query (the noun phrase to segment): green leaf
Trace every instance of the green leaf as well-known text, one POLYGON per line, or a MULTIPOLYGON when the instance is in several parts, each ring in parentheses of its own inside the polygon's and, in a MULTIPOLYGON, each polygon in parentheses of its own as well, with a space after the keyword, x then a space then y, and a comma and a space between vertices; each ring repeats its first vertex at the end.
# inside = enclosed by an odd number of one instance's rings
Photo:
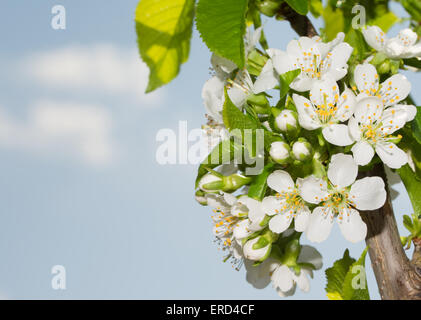
POLYGON ((326 269, 325 272, 327 279, 327 284, 325 289, 328 294, 334 294, 343 297, 343 284, 346 276, 350 267, 356 260, 349 256, 349 251, 347 248, 344 253, 343 258, 334 262, 334 265, 330 268, 326 269))
POLYGON ((349 251, 347 248, 345 251, 342 259, 335 261, 334 266, 326 270, 327 284, 325 289, 327 293, 328 298, 332 300, 369 300, 369 296, 368 291, 365 273, 365 259, 368 248, 366 248, 362 254, 358 261, 357 261, 349 256, 349 251), (362 284, 360 283, 361 277, 365 282, 362 284), (357 271, 364 272, 363 276, 357 271), (358 287, 354 288, 356 284, 358 287), (364 288, 357 288, 360 286, 364 288))
POLYGON ((342 298, 345 300, 370 300, 367 283, 365 271, 365 260, 368 249, 368 246, 363 252, 358 261, 354 262, 350 267, 345 277, 343 285, 342 294, 343 292, 342 298), (362 280, 365 283, 361 283, 362 280))
POLYGON ((414 209, 414 214, 421 215, 421 182, 414 173, 408 164, 397 170, 397 171, 401 178, 405 186, 414 209))
POLYGON ((230 130, 237 129, 242 129, 240 130, 249 129, 256 129, 260 127, 258 123, 253 119, 249 116, 245 114, 235 105, 234 105, 229 96, 225 87, 225 100, 222 113, 223 117, 223 121, 226 128, 230 130))
POLYGON ((139 50, 142 58, 148 66, 150 70, 149 81, 146 92, 150 92, 165 84, 169 83, 179 72, 181 64, 187 61, 189 54, 194 14, 194 0, 141 0, 137 6, 135 15, 136 29, 139 50))
POLYGON ((290 88, 289 87, 290 85, 294 80, 301 72, 301 70, 300 69, 296 69, 287 72, 280 75, 280 99, 284 98, 289 91, 290 88))
POLYGON ((231 162, 237 156, 242 156, 242 147, 230 139, 231 140, 225 140, 221 142, 215 147, 204 161, 199 165, 198 172, 195 183, 195 188, 198 188, 199 182, 202 177, 208 172, 208 169, 212 169, 222 164, 231 162))
POLYGON ((413 130, 413 135, 416 140, 420 145, 421 143, 421 110, 420 112, 421 107, 417 107, 418 112, 417 113, 415 119, 411 122, 412 132, 413 130))
POLYGON ((245 64, 244 42, 243 38, 245 33, 246 23, 246 13, 248 0, 199 0, 196 12, 196 16, 197 27, 203 40, 207 45, 211 51, 236 63, 239 68, 243 68, 245 64))
POLYGON ((267 180, 268 176, 272 173, 274 164, 270 163, 264 167, 262 172, 258 175, 254 176, 253 180, 249 188, 248 196, 257 200, 261 201, 264 197, 266 192, 267 186, 267 180))
POLYGON ((330 41, 334 39, 337 35, 340 32, 344 30, 344 18, 341 10, 334 8, 332 8, 329 4, 325 9, 323 13, 323 18, 325 23, 324 26, 324 31, 326 39, 324 40, 330 41))
POLYGON ((403 59, 405 65, 414 67, 420 69, 421 69, 421 60, 417 58, 413 57, 415 58, 403 59))
POLYGON ((313 16, 316 18, 320 17, 323 13, 323 5, 321 0, 309 0, 309 9, 313 16))
POLYGON ((306 15, 308 13, 309 9, 309 1, 307 0, 286 0, 286 1, 289 5, 292 8, 298 13, 302 15, 306 15))

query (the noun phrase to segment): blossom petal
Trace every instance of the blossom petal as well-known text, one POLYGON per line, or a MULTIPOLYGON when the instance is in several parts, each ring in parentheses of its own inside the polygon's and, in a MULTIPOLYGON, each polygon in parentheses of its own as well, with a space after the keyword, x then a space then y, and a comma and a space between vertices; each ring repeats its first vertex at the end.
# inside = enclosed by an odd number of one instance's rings
POLYGON ((260 74, 257 78, 254 84, 254 90, 253 90, 255 94, 262 92, 272 89, 279 83, 279 79, 275 72, 273 65, 273 63, 271 59, 269 59, 264 66, 260 74))
POLYGON ((285 52, 281 50, 277 49, 268 49, 267 52, 270 57, 272 61, 273 66, 277 73, 280 75, 292 70, 297 69, 293 67, 293 62, 290 56, 285 52))
POLYGON ((296 179, 299 187, 299 191, 302 198, 306 201, 310 203, 317 204, 321 202, 325 198, 328 196, 327 185, 326 181, 322 179, 311 176, 304 179, 296 179))
POLYGON ((271 263, 271 258, 267 259, 257 266, 254 266, 255 262, 250 260, 244 259, 244 265, 247 271, 246 274, 246 279, 254 288, 261 289, 265 288, 271 282, 270 275, 269 267, 271 263))
POLYGON ((337 146, 346 146, 351 145, 354 141, 351 137, 349 131, 348 126, 344 124, 331 124, 323 129, 322 132, 325 139, 330 143, 337 146))
POLYGON ((331 52, 330 62, 326 61, 328 68, 326 72, 328 76, 333 78, 336 81, 342 79, 347 73, 348 66, 347 63, 351 55, 353 48, 347 43, 343 42, 336 46, 331 52))
POLYGON ((339 121, 343 122, 347 120, 353 115, 356 105, 356 98, 353 92, 348 88, 344 90, 344 91, 339 98, 339 100, 337 104, 337 110, 335 113, 334 118, 339 121))
POLYGON ((268 186, 279 193, 287 192, 291 192, 295 185, 294 182, 288 172, 287 172, 283 170, 276 170, 268 176, 267 181, 268 186))
POLYGON ((405 152, 398 147, 393 143, 383 143, 381 144, 377 144, 375 149, 377 154, 386 165, 393 169, 398 169, 400 168, 408 162, 408 158, 405 152))
POLYGON ((223 107, 224 99, 223 95, 224 85, 224 81, 218 77, 214 76, 205 82, 202 91, 202 99, 203 99, 206 111, 210 116, 218 122, 222 122, 222 116, 221 112, 223 107))
POLYGON ((298 276, 294 275, 294 279, 296 282, 298 287, 304 292, 308 292, 310 289, 310 281, 306 272, 305 272, 303 268, 300 272, 300 273, 298 276))
POLYGON ((376 97, 368 97, 360 100, 357 104, 354 114, 355 119, 360 123, 367 124, 371 124, 381 119, 384 107, 382 102, 380 98, 376 97))
POLYGON ((374 210, 378 209, 384 205, 387 196, 383 179, 379 177, 365 177, 365 178, 357 180, 352 186, 350 190, 349 197, 355 207, 360 210, 374 210))
POLYGON ((340 213, 337 220, 341 231, 345 239, 353 243, 356 243, 364 240, 367 234, 367 226, 362 220, 358 211, 354 209, 350 208, 351 209, 346 209, 340 213))
POLYGON ((348 122, 348 127, 350 135, 355 141, 360 141, 362 136, 362 131, 360 127, 359 126, 358 121, 354 118, 356 117, 351 117, 348 122))
POLYGON ((354 73, 354 79, 356 84, 359 91, 366 94, 370 96, 376 93, 379 87, 379 77, 377 73, 376 68, 371 64, 366 63, 362 64, 356 66, 354 73))
MULTIPOLYGON (((385 110, 382 116, 381 123, 382 121, 382 126, 380 130, 386 135, 389 135, 400 129, 404 126, 408 119, 408 117, 411 117, 412 115, 408 113, 405 108, 399 107, 390 107, 385 110)), ((408 110, 410 112, 412 112, 409 107, 408 110)))
POLYGON ((297 109, 299 115, 298 119, 301 126, 305 129, 310 130, 314 130, 321 127, 318 117, 312 104, 308 99, 300 95, 293 94, 293 99, 297 109))
POLYGON ((282 214, 278 214, 272 218, 269 222, 269 229, 274 232, 279 234, 286 230, 287 230, 291 223, 292 218, 292 214, 288 213, 280 213, 282 214))
POLYGON ((331 231, 333 224, 334 213, 330 208, 322 207, 316 207, 311 215, 308 227, 306 231, 306 236, 310 241, 319 243, 325 241, 328 237, 331 231))
POLYGON ((266 196, 262 201, 262 208, 265 214, 269 215, 270 216, 274 215, 282 211, 283 203, 282 201, 275 196, 266 196))
POLYGON ((336 154, 331 157, 331 161, 329 165, 328 172, 328 177, 331 183, 336 186, 343 188, 348 186, 352 184, 355 180, 357 176, 358 172, 358 166, 355 161, 351 155, 340 154, 336 154))
POLYGON ((262 204, 262 203, 256 200, 249 197, 242 197, 241 200, 247 207, 249 210, 248 218, 249 216, 249 218, 252 222, 261 220, 264 216, 265 215, 263 211, 262 204))
POLYGON ((244 219, 239 222, 238 223, 234 228, 233 230, 233 234, 235 239, 239 240, 243 239, 247 237, 254 232, 248 228, 249 226, 250 221, 248 219, 244 219))
POLYGON ((373 148, 369 143, 364 140, 361 140, 354 145, 351 150, 353 152, 353 156, 356 163, 361 166, 364 166, 370 163, 375 154, 375 152, 373 148))
POLYGON ((410 92, 411 88, 411 83, 406 77, 401 74, 395 74, 389 78, 384 81, 380 90, 379 93, 383 102, 385 106, 389 106, 398 103, 406 98, 410 92))
POLYGON ((377 51, 382 51, 385 41, 385 34, 379 27, 375 26, 368 26, 367 28, 363 29, 362 30, 363 35, 367 43, 373 48, 377 51))
POLYGON ((310 99, 314 106, 325 106, 326 108, 330 105, 335 105, 339 98, 339 89, 337 83, 329 78, 327 78, 316 82, 310 91, 310 99))
POLYGON ((292 288, 294 284, 293 279, 293 274, 291 270, 286 266, 284 265, 280 265, 273 273, 271 277, 272 282, 274 286, 275 287, 279 288, 282 292, 287 292, 292 288))
POLYGON ((406 122, 410 122, 410 121, 414 120, 415 117, 417 113, 417 107, 416 107, 413 105, 398 104, 396 105, 395 105, 391 108, 386 109, 389 110, 393 108, 394 108, 397 110, 404 110, 407 114, 407 118, 406 122))
POLYGON ((308 207, 306 206, 304 206, 304 208, 302 210, 298 211, 296 217, 294 218, 294 222, 295 230, 298 232, 303 232, 305 231, 307 227, 309 222, 310 214, 311 213, 308 207))
POLYGON ((291 88, 296 91, 301 92, 309 91, 318 80, 313 79, 304 74, 299 74, 290 85, 290 89, 291 88))
POLYGON ((302 263, 308 263, 312 264, 315 268, 317 270, 321 269, 323 265, 323 262, 322 257, 318 250, 317 251, 314 247, 307 245, 303 245, 301 248, 300 254, 297 260, 297 262, 302 263))
POLYGON ((211 57, 211 63, 213 68, 217 73, 221 75, 228 74, 235 70, 238 67, 235 63, 230 60, 213 53, 211 57))

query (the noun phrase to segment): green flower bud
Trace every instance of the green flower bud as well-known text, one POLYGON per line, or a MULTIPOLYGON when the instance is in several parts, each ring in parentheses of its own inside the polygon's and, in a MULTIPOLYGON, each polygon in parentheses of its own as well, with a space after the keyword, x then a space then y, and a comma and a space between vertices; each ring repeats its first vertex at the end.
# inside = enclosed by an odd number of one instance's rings
POLYGON ((233 192, 247 184, 251 183, 252 178, 247 177, 240 174, 231 174, 233 175, 223 177, 223 186, 222 191, 227 192, 233 192))
POLYGON ((385 74, 389 73, 390 69, 390 60, 386 60, 378 66, 378 70, 379 74, 385 74))
POLYGON ((277 13, 281 5, 282 1, 276 0, 258 0, 255 2, 257 7, 261 13, 267 16, 272 17, 277 13))
POLYGON ((300 127, 298 123, 298 114, 294 111, 287 109, 285 109, 280 112, 275 118, 275 126, 280 132, 285 133, 289 138, 297 136, 300 130, 300 127))
POLYGON ((233 174, 229 176, 224 176, 216 172, 210 172, 202 177, 199 183, 199 188, 201 191, 208 192, 224 191, 225 192, 233 192, 245 185, 250 183, 252 179, 244 176, 240 174, 233 174))
POLYGON ((271 144, 269 153, 272 159, 276 162, 280 164, 285 164, 289 162, 291 160, 290 155, 290 148, 288 144, 282 141, 276 141, 271 144))
POLYGON ((292 149, 292 155, 295 160, 302 161, 306 161, 312 159, 313 155, 313 149, 310 143, 304 138, 300 138, 293 144, 292 149))
POLYGON ((221 175, 217 175, 213 173, 208 173, 202 177, 199 183, 199 189, 205 192, 212 192, 220 190, 223 186, 223 182, 222 177, 221 175))

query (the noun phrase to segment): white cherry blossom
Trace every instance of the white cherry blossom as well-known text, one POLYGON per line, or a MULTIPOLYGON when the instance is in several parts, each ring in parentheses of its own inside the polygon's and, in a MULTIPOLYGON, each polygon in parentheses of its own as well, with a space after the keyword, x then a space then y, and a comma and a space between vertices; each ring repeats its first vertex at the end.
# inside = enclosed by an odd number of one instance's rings
POLYGON ((351 137, 357 142, 352 148, 353 155, 355 160, 358 165, 368 165, 376 153, 385 164, 391 168, 396 169, 406 164, 408 160, 407 154, 393 143, 402 136, 392 136, 395 132, 403 127, 405 123, 413 119, 417 111, 415 107, 411 105, 396 105, 386 108, 379 97, 368 97, 360 100, 357 105, 354 115, 349 121, 349 130, 351 137))
POLYGON ((415 32, 408 28, 401 30, 397 36, 392 38, 387 38, 386 34, 377 26, 369 26, 362 30, 363 35, 367 43, 373 48, 377 51, 386 54, 389 58, 394 59, 402 59, 416 57, 421 57, 421 43, 417 43, 417 35, 415 32))
MULTIPOLYGON (((311 267, 305 266, 301 267, 298 274, 291 268, 272 258, 268 258, 258 266, 253 266, 253 262, 246 260, 245 265, 247 271, 246 280, 256 288, 261 289, 272 283, 272 287, 276 290, 280 297, 285 297, 293 295, 295 293, 296 287, 300 288, 303 292, 308 292, 310 289, 310 282, 309 278, 313 278, 313 271, 311 267)), ((316 249, 307 245, 303 245, 297 260, 298 263, 311 263, 316 271, 322 268, 322 257, 316 249)))
POLYGON ((317 81, 328 78, 338 81, 346 75, 348 67, 347 62, 353 50, 349 44, 342 42, 344 38, 344 33, 339 33, 335 39, 328 43, 323 43, 319 37, 301 37, 297 40, 293 40, 288 44, 286 52, 278 49, 268 49, 267 52, 270 58, 265 65, 256 81, 256 91, 259 92, 271 89, 278 84, 280 75, 299 68, 301 72, 290 86, 294 90, 302 92, 310 90, 317 81))
POLYGON ((329 78, 317 82, 310 91, 310 100, 300 95, 294 94, 293 99, 299 115, 298 119, 300 124, 304 129, 311 130, 322 128, 322 132, 325 139, 332 144, 343 146, 351 144, 353 142, 348 133, 348 129, 346 125, 340 123, 348 120, 352 115, 354 111, 356 100, 355 96, 351 90, 346 88, 340 96, 337 83, 329 78))
POLYGON ((269 222, 269 229, 276 233, 281 233, 288 229, 293 219, 295 222, 295 230, 299 232, 305 231, 308 221, 310 215, 310 211, 299 194, 298 188, 288 173, 282 170, 277 170, 270 174, 267 180, 267 185, 278 193, 274 196, 268 196, 263 199, 262 204, 264 212, 268 215, 272 217, 269 222))
POLYGON ((351 242, 358 242, 364 240, 367 232, 367 228, 360 216, 358 210, 374 210, 383 206, 386 200, 385 184, 380 177, 367 177, 356 181, 358 170, 358 166, 351 155, 340 154, 336 154, 332 156, 328 171, 328 181, 312 176, 308 177, 302 181, 299 188, 300 194, 304 200, 310 203, 318 205, 311 214, 309 224, 306 230, 307 237, 310 241, 317 242, 321 242, 327 239, 330 233, 335 218, 345 239, 351 242))

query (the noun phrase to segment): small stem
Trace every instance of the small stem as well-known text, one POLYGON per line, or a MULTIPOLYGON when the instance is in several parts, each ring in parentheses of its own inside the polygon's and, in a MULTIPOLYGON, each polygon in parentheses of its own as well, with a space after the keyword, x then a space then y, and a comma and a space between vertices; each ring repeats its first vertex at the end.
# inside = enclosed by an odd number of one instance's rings
POLYGON ((301 15, 294 10, 285 2, 284 2, 279 9, 278 16, 287 20, 290 24, 294 31, 301 36, 313 37, 318 35, 318 33, 310 20, 307 16, 301 15))

